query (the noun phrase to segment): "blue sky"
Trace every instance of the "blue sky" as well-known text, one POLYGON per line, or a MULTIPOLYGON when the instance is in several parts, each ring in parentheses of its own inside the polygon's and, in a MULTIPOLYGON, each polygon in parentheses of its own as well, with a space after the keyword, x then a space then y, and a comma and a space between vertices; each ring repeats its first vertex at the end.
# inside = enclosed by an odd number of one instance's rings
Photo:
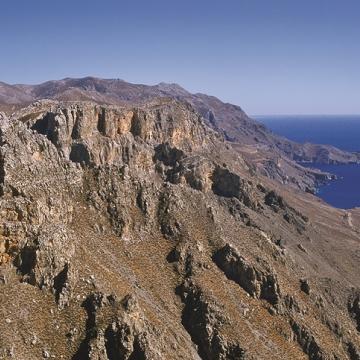
POLYGON ((250 114, 360 114, 360 0, 225 0, 221 1, 185 0, 180 1, 164 0, 131 1, 53 0, 2 0, 0 6, 0 80, 9 83, 38 83, 47 80, 91 75, 108 78, 121 78, 131 82, 153 84, 163 81, 178 83, 192 92, 203 92, 217 96, 223 100, 240 105, 250 114))

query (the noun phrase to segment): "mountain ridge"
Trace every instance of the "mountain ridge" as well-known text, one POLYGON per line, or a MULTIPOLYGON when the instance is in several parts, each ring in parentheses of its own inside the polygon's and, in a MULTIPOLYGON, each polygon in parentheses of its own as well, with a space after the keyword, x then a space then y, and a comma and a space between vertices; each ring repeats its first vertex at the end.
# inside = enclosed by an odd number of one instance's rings
POLYGON ((82 78, 65 78, 61 80, 52 80, 36 85, 0 85, 0 110, 6 111, 8 114, 29 105, 34 101, 46 98, 54 100, 75 101, 89 101, 101 104, 123 105, 128 104, 139 104, 158 97, 169 97, 190 103, 206 121, 208 125, 223 135, 228 142, 260 172, 278 181, 312 192, 316 192, 316 187, 329 180, 330 176, 313 169, 304 168, 299 165, 302 161, 317 163, 355 163, 359 162, 360 155, 344 151, 328 145, 299 144, 277 135, 268 130, 265 126, 247 115, 240 106, 222 102, 216 97, 200 93, 192 94, 177 84, 160 83, 155 85, 132 84, 120 79, 103 79, 95 77, 86 77, 82 78))
MULTIPOLYGON (((76 89, 85 92, 80 94, 84 96, 89 95, 88 101, 96 101, 98 96, 103 96, 98 100, 103 104, 105 99, 110 104, 116 105, 120 102, 135 102, 161 96, 170 96, 181 100, 190 102, 201 115, 213 126, 217 126, 230 140, 252 142, 260 141, 267 136, 274 144, 278 138, 272 139, 273 134, 257 121, 251 118, 244 112, 240 106, 224 102, 216 97, 202 93, 198 93, 192 94, 176 83, 167 83, 161 82, 155 85, 147 85, 131 83, 118 79, 104 79, 89 76, 82 78, 65 78, 61 80, 52 80, 36 85, 28 85, 20 84, 12 85, 1 83, 3 88, 1 94, 0 105, 10 105, 17 102, 22 107, 31 103, 23 104, 23 96, 18 99, 9 90, 13 90, 18 92, 23 91, 25 96, 33 101, 49 98, 56 100, 68 100, 68 96, 76 89), (243 130, 241 126, 247 127, 246 130, 256 132, 261 138, 254 139, 255 135, 250 132, 245 135, 240 132, 243 130), (65 92, 71 92, 63 98, 65 92), (215 108, 216 116, 212 113, 215 108), (7 96, 6 89, 10 92, 7 96)), ((87 100, 85 99, 78 99, 75 95, 71 100, 87 100)), ((294 143, 289 140, 288 143, 294 143)))

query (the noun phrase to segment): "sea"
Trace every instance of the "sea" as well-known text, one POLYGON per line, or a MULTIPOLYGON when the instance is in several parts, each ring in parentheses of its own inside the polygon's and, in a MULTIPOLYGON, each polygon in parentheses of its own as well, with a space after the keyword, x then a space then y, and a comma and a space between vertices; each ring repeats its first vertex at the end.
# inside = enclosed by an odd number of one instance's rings
MULTIPOLYGON (((333 145, 341 149, 349 151, 360 151, 360 115, 330 115, 318 115, 314 116, 308 115, 288 115, 272 116, 255 116, 254 118, 265 125, 274 132, 287 138, 300 143, 308 142, 333 145)), ((335 165, 313 164, 311 166, 337 175, 338 179, 332 181, 318 189, 317 195, 332 206, 344 209, 348 209, 356 207, 360 207, 360 165, 348 164, 350 165, 335 165)))

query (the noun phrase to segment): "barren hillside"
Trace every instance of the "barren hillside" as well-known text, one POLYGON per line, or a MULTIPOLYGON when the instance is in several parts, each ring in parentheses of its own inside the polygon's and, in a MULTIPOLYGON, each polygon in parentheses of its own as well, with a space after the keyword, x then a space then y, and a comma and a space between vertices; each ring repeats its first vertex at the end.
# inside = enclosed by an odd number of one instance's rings
MULTIPOLYGON (((117 359, 315 359, 360 359, 359 213, 347 212, 330 207, 311 194, 285 186, 254 170, 254 164, 208 124, 189 101, 163 97, 164 85, 158 85, 161 97, 149 96, 137 104, 103 105, 100 98, 91 102, 43 101, 17 112, 12 116, 1 115, 1 155, 0 324, 0 357, 22 360, 43 358, 108 360, 117 359)), ((101 93, 101 88, 88 86, 87 92, 101 93)), ((58 84, 47 86, 51 98, 58 84)), ((35 90, 19 86, 24 92, 33 96, 35 90)))

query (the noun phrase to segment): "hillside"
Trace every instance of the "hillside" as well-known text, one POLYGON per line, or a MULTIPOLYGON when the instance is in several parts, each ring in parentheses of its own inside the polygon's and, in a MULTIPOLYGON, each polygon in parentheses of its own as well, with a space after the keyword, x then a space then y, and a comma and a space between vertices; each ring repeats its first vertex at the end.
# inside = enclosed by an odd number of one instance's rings
MULTIPOLYGON (((123 359, 201 359, 205 360, 244 359, 360 359, 360 310, 359 249, 360 212, 356 210, 349 212, 330 207, 311 194, 285 186, 254 170, 254 164, 234 149, 240 142, 232 144, 211 127, 191 104, 182 101, 182 90, 176 87, 179 99, 164 97, 168 85, 157 85, 160 98, 148 93, 148 87, 132 87, 115 101, 123 105, 99 104, 102 91, 89 80, 88 89, 72 90, 58 82, 46 84, 47 97, 61 97, 73 92, 95 97, 95 101, 41 101, 10 116, 0 115, 1 223, 0 254, 0 357, 22 360, 47 358, 104 360, 123 359)), ((16 86, 31 97, 43 90, 37 87, 16 86)), ((243 121, 259 127, 265 138, 271 134, 243 114, 243 121)), ((196 99, 210 101, 202 95, 194 95, 196 99)), ((221 120, 213 120, 212 127, 218 127, 221 120)))

